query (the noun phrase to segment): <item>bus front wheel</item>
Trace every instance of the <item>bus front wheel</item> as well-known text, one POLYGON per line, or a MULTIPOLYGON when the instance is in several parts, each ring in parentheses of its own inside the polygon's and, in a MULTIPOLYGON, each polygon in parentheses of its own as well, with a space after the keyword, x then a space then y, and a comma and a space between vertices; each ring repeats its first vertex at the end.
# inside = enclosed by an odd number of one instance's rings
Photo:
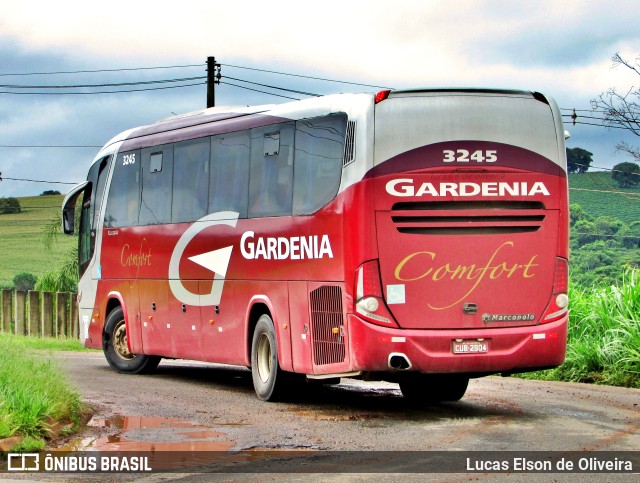
POLYGON ((160 362, 161 358, 157 356, 151 356, 139 354, 132 354, 129 350, 128 346, 126 326, 122 308, 120 306, 109 313, 105 325, 102 344, 105 356, 110 366, 117 371, 123 373, 138 374, 152 372, 160 362))
POLYGON ((284 390, 286 374, 280 368, 278 362, 278 350, 276 334, 272 319, 269 315, 263 313, 258 320, 253 335, 251 349, 251 369, 254 388, 258 398, 264 401, 275 401, 280 399, 284 394, 284 390))

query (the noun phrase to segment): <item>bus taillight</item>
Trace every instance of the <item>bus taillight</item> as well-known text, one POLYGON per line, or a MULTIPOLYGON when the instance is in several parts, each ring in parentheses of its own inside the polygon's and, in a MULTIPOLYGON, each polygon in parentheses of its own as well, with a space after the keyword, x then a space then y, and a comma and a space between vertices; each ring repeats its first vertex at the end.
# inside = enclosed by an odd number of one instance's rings
POLYGON ((543 319, 543 323, 550 322, 557 320, 564 316, 568 311, 568 304, 569 300, 567 295, 568 291, 568 261, 563 258, 557 258, 556 263, 553 290, 551 301, 543 319))
POLYGON ((362 316, 366 320, 375 324, 380 325, 394 327, 398 327, 387 307, 383 299, 382 292, 382 287, 378 262, 376 260, 363 263, 356 271, 356 278, 355 285, 356 289, 355 304, 355 312, 362 316))
POLYGON ((386 100, 391 92, 391 90, 384 90, 379 92, 378 92, 375 97, 375 104, 377 104, 382 101, 386 100))

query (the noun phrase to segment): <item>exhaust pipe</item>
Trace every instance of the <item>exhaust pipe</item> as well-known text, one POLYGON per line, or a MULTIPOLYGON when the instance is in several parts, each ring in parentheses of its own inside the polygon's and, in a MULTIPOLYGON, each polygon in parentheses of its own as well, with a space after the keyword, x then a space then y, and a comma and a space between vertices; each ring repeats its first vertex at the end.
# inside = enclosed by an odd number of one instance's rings
POLYGON ((390 353, 388 359, 388 365, 389 369, 396 371, 407 370, 411 368, 412 366, 408 358, 405 354, 401 353, 390 353))

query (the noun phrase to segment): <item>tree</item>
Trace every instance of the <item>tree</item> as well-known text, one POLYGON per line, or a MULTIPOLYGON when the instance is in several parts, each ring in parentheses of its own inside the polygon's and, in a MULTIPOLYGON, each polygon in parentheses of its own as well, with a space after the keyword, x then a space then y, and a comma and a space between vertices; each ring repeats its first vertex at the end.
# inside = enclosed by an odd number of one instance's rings
MULTIPOLYGON (((610 88, 607 92, 603 93, 596 99, 592 100, 592 106, 595 111, 604 115, 604 124, 613 128, 620 128, 625 129, 639 137, 640 135, 640 89, 633 86, 626 91, 617 91, 616 88, 610 88)), ((628 69, 636 75, 640 75, 640 57, 638 57, 632 62, 621 57, 617 52, 612 59, 614 68, 622 66, 628 69)), ((625 142, 620 142, 617 146, 618 150, 626 153, 639 163, 640 161, 640 148, 632 146, 625 142)))
POLYGON ((21 212, 21 207, 19 202, 17 198, 10 197, 8 198, 0 198, 0 214, 17 214, 21 212))
POLYGON ((585 245, 593 242, 600 239, 596 226, 593 222, 584 219, 576 222, 572 228, 573 228, 571 235, 572 239, 576 241, 579 248, 585 245))
POLYGON ((569 173, 582 173, 586 172, 589 168, 593 160, 592 159, 593 154, 581 148, 577 147, 571 149, 567 148, 566 151, 567 157, 568 169, 569 173))
POLYGON ((591 218, 581 206, 576 203, 570 204, 570 225, 573 226, 578 221, 582 220, 591 221, 591 218))
POLYGON ((61 195, 61 192, 57 190, 46 190, 39 195, 41 196, 60 195, 61 195))
POLYGON ((14 288, 17 290, 25 290, 23 291, 33 290, 37 282, 37 277, 30 273, 25 272, 21 272, 13 277, 14 288))
POLYGON ((621 243, 624 248, 633 248, 640 247, 640 221, 634 221, 627 226, 622 228, 619 232, 621 243))
POLYGON ((619 188, 628 188, 637 186, 640 182, 640 166, 637 164, 629 162, 623 162, 614 166, 612 172, 612 177, 618 184, 619 188))

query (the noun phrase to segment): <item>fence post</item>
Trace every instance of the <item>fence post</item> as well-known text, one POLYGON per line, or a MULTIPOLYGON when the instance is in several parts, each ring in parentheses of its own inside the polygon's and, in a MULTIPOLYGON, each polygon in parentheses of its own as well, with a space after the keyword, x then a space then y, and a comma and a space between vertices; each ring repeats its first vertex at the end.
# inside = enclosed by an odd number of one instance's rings
POLYGON ((42 307, 41 318, 42 324, 41 329, 41 333, 43 337, 51 337, 53 332, 53 292, 42 292, 42 307))
POLYGON ((2 289, 2 311, 0 314, 1 320, 0 327, 0 331, 10 332, 11 328, 12 299, 12 291, 9 289, 2 289))
POLYGON ((56 314, 55 327, 54 331, 56 336, 61 337, 65 335, 66 333, 65 327, 69 314, 68 306, 69 302, 69 294, 65 292, 56 292, 56 307, 57 305, 56 314))
POLYGON ((79 317, 78 310, 77 293, 71 293, 70 298, 70 308, 69 329, 68 335, 74 338, 79 339, 79 317))
POLYGON ((41 323, 40 317, 41 311, 40 296, 40 292, 31 290, 28 293, 28 335, 37 337, 39 335, 39 331, 41 323))
POLYGON ((16 290, 14 293, 14 326, 15 334, 22 335, 26 334, 25 327, 26 301, 26 291, 16 290))

